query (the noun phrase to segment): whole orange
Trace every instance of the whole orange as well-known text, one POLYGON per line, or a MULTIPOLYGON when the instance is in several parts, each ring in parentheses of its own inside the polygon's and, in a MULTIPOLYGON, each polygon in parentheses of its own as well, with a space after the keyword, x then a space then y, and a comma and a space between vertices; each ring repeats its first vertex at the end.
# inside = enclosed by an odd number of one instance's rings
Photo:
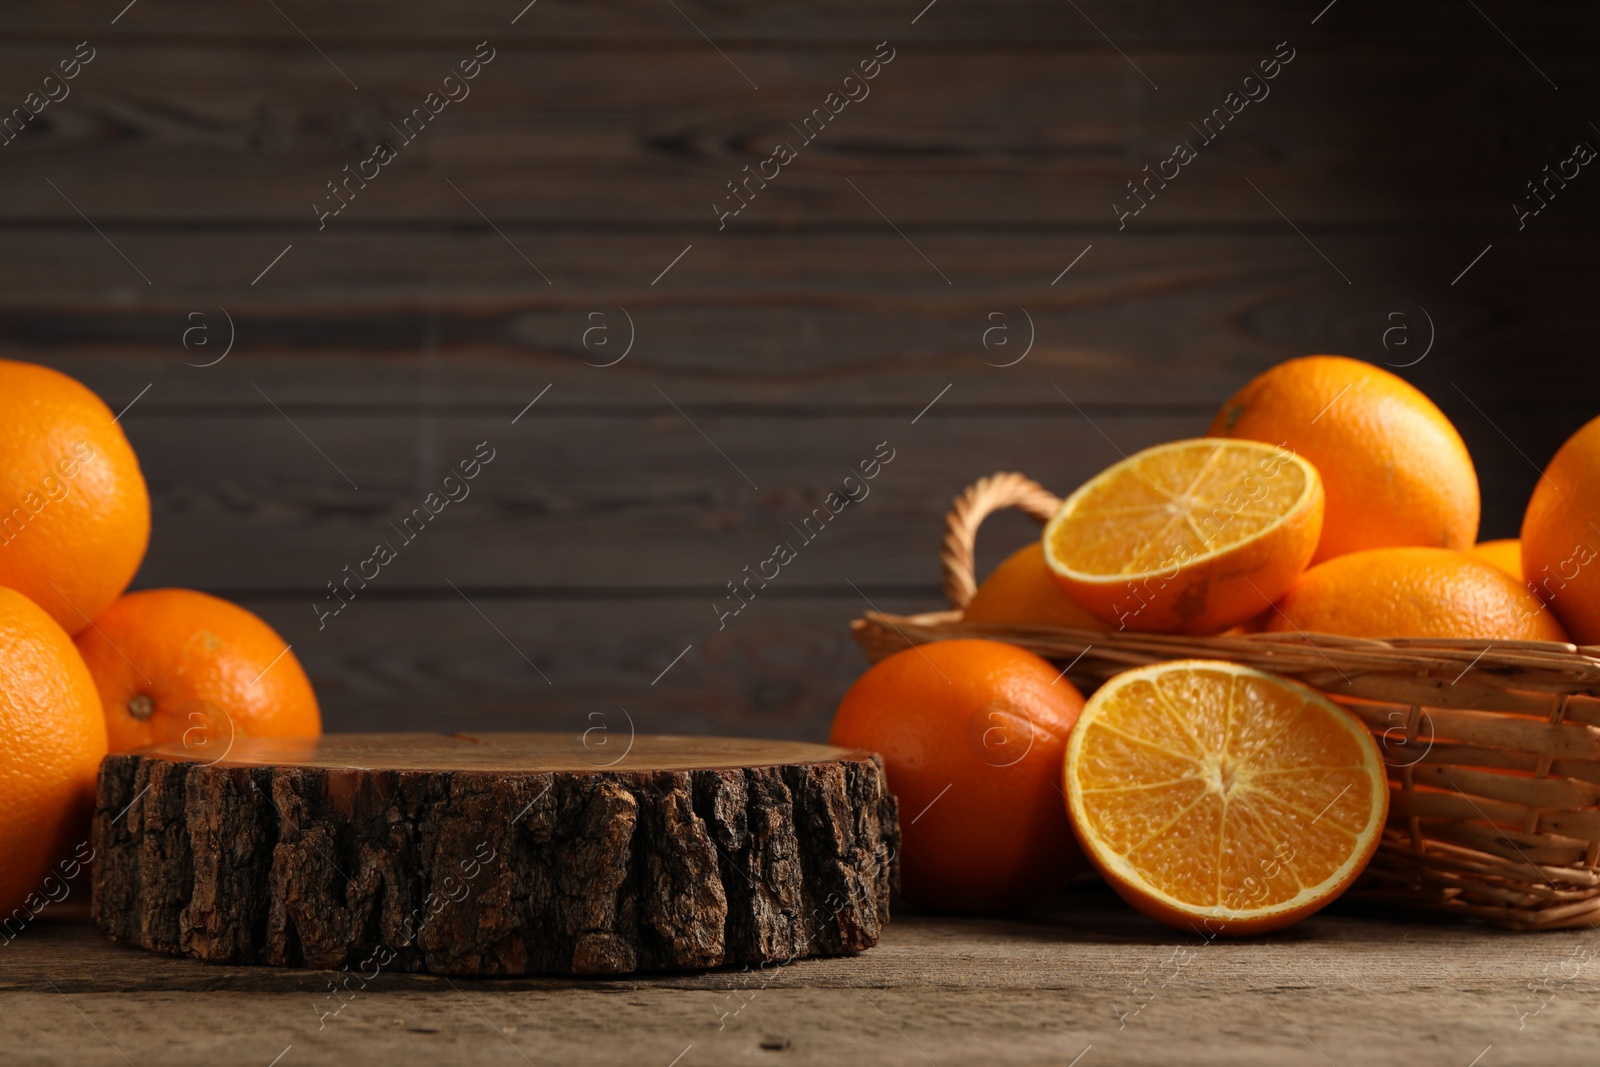
POLYGON ((0 584, 18 590, 41 606, 70 633, 77 633, 122 593, 142 562, 151 530, 148 490, 131 446, 107 406, 81 383, 52 369, 29 363, 0 359, 0 584))
POLYGON ((1475 557, 1498 567, 1519 580, 1523 579, 1521 552, 1521 542, 1517 539, 1497 539, 1478 543, 1469 550, 1469 554, 1475 557))
POLYGON ((1105 624, 1071 599, 1053 578, 1045 560, 1042 542, 1035 541, 1015 552, 1000 564, 979 586, 963 615, 964 622, 1006 624, 1040 624, 1082 629, 1104 630, 1105 624))
POLYGON ((1357 360, 1331 355, 1312 355, 1280 363, 1249 382, 1224 405, 1207 432, 1215 436, 1247 438, 1284 446, 1309 460, 1320 471, 1327 499, 1322 534, 1312 563, 1370 548, 1416 545, 1466 550, 1475 542, 1481 509, 1477 476, 1463 440, 1442 412, 1420 391, 1388 371, 1357 360))
POLYGON ((889 785, 900 803, 902 892, 907 899, 938 910, 986 912, 1016 905, 1056 888, 1087 865, 1073 837, 1058 783, 1069 733, 1084 703, 1080 692, 1044 659, 1014 646, 987 640, 950 640, 903 650, 872 667, 844 695, 833 722, 830 743, 873 750, 883 755, 889 785))
POLYGON ((1560 624, 1526 586, 1501 569, 1465 553, 1439 548, 1406 547, 1377 549, 1340 556, 1308 569, 1281 600, 1265 628, 1268 632, 1297 631, 1376 638, 1419 637, 1568 641, 1560 624))
POLYGON ((1580 645, 1600 644, 1600 529, 1600 417, 1581 427, 1557 452, 1537 482, 1524 517, 1521 533, 1523 572, 1540 597, 1547 601, 1580 645))
POLYGON ((110 750, 116 753, 158 743, 183 743, 199 754, 221 758, 233 737, 313 737, 322 733, 318 702, 303 668, 283 639, 255 614, 224 600, 189 589, 156 589, 122 596, 76 639, 93 678, 104 710, 110 750))
POLYGON ((98 766, 107 749, 106 731, 93 681, 66 631, 41 608, 14 590, 0 587, 0 917, 15 918, 14 908, 36 914, 48 899, 61 899, 49 877, 64 885, 85 855, 98 766))

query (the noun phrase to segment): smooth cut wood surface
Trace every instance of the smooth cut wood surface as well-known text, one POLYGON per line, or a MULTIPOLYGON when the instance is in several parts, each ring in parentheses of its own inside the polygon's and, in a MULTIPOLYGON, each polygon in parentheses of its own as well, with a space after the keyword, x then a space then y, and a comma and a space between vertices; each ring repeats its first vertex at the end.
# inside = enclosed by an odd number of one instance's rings
POLYGON ((178 743, 158 745, 141 750, 139 758, 226 767, 300 768, 361 774, 396 772, 579 774, 771 768, 791 765, 870 761, 870 753, 804 742, 742 738, 647 734, 630 737, 557 733, 486 733, 330 734, 317 738, 218 738, 203 745, 178 743))
POLYGON ((347 734, 300 740, 237 737, 224 717, 172 744, 105 758, 95 797, 92 913, 97 929, 110 940, 208 961, 342 969, 353 976, 390 969, 460 975, 561 973, 610 974, 773 962, 862 951, 879 941, 894 884, 899 824, 880 761, 873 753, 794 742, 611 733, 603 724, 580 734, 347 734))
POLYGON ((1517 936, 1470 926, 1399 922, 1345 909, 1322 913, 1280 935, 1248 942, 1212 941, 1166 929, 1128 909, 1104 890, 1085 887, 1017 919, 965 919, 898 914, 877 947, 852 958, 795 961, 787 966, 623 979, 456 979, 388 972, 337 1000, 330 989, 338 973, 205 964, 130 950, 97 940, 86 924, 45 916, 0 950, 0 1006, 8 1018, 7 1054, 40 1064, 212 1064, 221 1056, 264 1065, 286 1050, 281 1063, 457 1062, 611 1064, 739 1064, 752 1062, 930 1064, 1100 1064, 1395 1065, 1547 1065, 1590 1062, 1600 994, 1600 934, 1588 930, 1517 936))

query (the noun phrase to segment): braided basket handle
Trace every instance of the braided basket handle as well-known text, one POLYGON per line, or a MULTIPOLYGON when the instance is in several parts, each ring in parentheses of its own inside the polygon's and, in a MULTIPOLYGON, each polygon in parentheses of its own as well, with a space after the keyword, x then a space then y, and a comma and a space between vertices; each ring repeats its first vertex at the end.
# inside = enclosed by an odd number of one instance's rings
POLYGON ((965 610, 977 588, 975 572, 975 540, 979 526, 992 512, 1015 507, 1044 524, 1059 507, 1060 499, 1029 478, 1014 472, 1000 472, 977 481, 953 499, 951 509, 946 518, 946 529, 941 550, 944 592, 956 609, 965 610))

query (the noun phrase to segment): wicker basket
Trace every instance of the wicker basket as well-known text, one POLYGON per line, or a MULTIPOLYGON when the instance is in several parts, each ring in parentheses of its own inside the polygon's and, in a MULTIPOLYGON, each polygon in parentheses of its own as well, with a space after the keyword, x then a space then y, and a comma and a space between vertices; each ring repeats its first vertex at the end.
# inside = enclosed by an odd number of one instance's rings
POLYGON ((1326 635, 1272 634, 1206 637, 962 623, 962 611, 976 590, 973 547, 978 526, 994 511, 1014 506, 1044 523, 1060 500, 1021 474, 1002 473, 978 481, 953 501, 941 555, 945 590, 955 609, 907 617, 872 611, 852 624, 853 634, 874 662, 911 645, 960 637, 991 637, 1023 646, 1059 664, 1086 690, 1127 667, 1180 658, 1218 658, 1296 678, 1322 691, 1366 722, 1383 750, 1392 783, 1389 824, 1377 854, 1353 893, 1386 904, 1479 918, 1515 930, 1534 930, 1600 924, 1600 648, 1544 642, 1419 639, 1370 640, 1326 635))

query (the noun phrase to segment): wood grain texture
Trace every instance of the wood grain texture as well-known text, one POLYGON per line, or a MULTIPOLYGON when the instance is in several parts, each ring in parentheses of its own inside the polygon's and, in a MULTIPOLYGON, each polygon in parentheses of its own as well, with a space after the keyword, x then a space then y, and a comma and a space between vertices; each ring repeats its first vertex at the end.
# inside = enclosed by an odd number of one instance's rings
POLYGON ((186 742, 106 759, 96 799, 92 910, 97 929, 110 940, 207 961, 337 969, 364 985, 386 969, 460 975, 549 973, 608 974, 777 962, 870 949, 887 921, 899 827, 880 763, 874 754, 794 743, 644 735, 597 746, 591 734, 342 734, 308 742, 231 738, 225 751, 186 742))
POLYGON ((1250 376, 1289 356, 1330 350, 1388 364, 1420 384, 1465 425, 1471 412, 1451 381, 1489 410, 1555 401, 1600 388, 1600 373, 1588 353, 1587 278, 1580 268, 1593 242, 1581 227, 1516 234, 1508 217, 1503 240, 1454 288, 1449 284, 1489 240, 1442 230, 1404 235, 1376 228, 1317 235, 1317 244, 1353 282, 1350 286, 1290 227, 1186 233, 948 230, 917 234, 917 245, 956 282, 949 287, 887 226, 879 233, 706 233, 680 227, 656 231, 581 233, 502 227, 516 248, 479 221, 476 229, 328 233, 311 246, 271 231, 192 232, 110 227, 108 236, 160 284, 149 286, 89 227, 0 230, 0 355, 46 359, 96 388, 117 408, 155 382, 129 418, 135 426, 146 411, 210 407, 269 410, 262 393, 282 406, 332 411, 497 405, 512 416, 547 384, 554 386, 541 405, 634 413, 675 403, 919 411, 945 384, 958 383, 936 410, 975 404, 1029 406, 1059 402, 1051 382, 1085 405, 1219 404, 1250 376), (256 287, 249 282, 290 242, 296 245, 256 287), (687 245, 694 247, 657 286, 649 283, 687 245), (546 286, 515 249, 519 248, 558 283, 546 286))
MULTIPOLYGON (((944 3, 923 14, 924 4, 877 0, 802 0, 740 5, 682 0, 682 17, 645 0, 612 0, 602 5, 575 0, 541 0, 535 9, 511 0, 461 0, 447 8, 422 4, 404 8, 402 16, 371 2, 292 3, 280 5, 293 22, 268 8, 246 5, 221 8, 200 0, 182 0, 135 9, 106 30, 117 10, 91 0, 21 0, 9 8, 6 19, 21 37, 53 39, 98 31, 118 39, 184 41, 198 45, 241 37, 282 46, 306 47, 294 25, 325 46, 356 51, 405 44, 432 44, 442 37, 473 36, 540 45, 612 43, 619 39, 644 44, 696 42, 693 23, 721 43, 757 42, 792 49, 825 42, 901 33, 920 41, 959 44, 986 42, 1107 47, 1096 26, 1117 40, 1169 45, 1231 43, 1276 31, 1303 30, 1317 12, 1286 11, 1269 0, 1226 0, 1201 8, 1175 0, 1143 0, 1114 4, 1101 0, 1073 8, 1030 4, 1001 6, 944 3)), ((1350 9, 1317 21, 1313 32, 1319 40, 1366 43, 1378 39, 1394 43, 1457 47, 1500 43, 1483 19, 1446 0, 1425 0, 1394 10, 1350 9)), ((1517 40, 1550 48, 1576 48, 1595 40, 1568 5, 1541 0, 1494 13, 1497 21, 1517 40)))
MULTIPOLYGON (((1592 134, 1582 117, 1552 107, 1550 87, 1497 42, 1491 55, 1373 54, 1290 44, 1296 58, 1254 93, 1264 98, 1201 126, 1283 38, 1264 34, 1257 43, 1195 53, 1148 50, 1130 56, 1161 88, 1157 92, 1122 56, 1101 47, 1068 56, 970 47, 929 52, 909 43, 809 141, 797 128, 873 52, 875 38, 823 51, 727 51, 731 66, 702 42, 653 53, 503 47, 472 83, 470 94, 406 134, 396 129, 474 46, 400 47, 345 56, 340 64, 359 92, 311 48, 243 43, 169 46, 107 43, 64 100, 45 109, 11 145, 0 178, 0 219, 13 222, 115 225, 271 223, 304 242, 375 223, 524 224, 564 227, 695 225, 709 241, 722 224, 712 204, 739 205, 728 186, 786 142, 798 158, 742 193, 752 201, 726 228, 843 226, 885 233, 884 216, 901 227, 1091 225, 1116 232, 1119 202, 1140 211, 1127 228, 1203 225, 1337 227, 1363 224, 1513 226, 1523 183, 1592 134), (387 140, 398 157, 337 194, 327 188, 387 140), (1199 155, 1135 198, 1130 189, 1182 142, 1199 155), (1444 79, 1456 86, 1455 108, 1437 109, 1423 88, 1444 79), (103 173, 63 172, 64 161, 88 155, 102 162, 103 173), (1456 75, 1465 62, 1487 72, 1463 84, 1456 75)), ((61 46, 25 45, 0 50, 19 101, 61 59, 61 46)), ((1581 52, 1543 56, 1549 75, 1576 97, 1595 94, 1600 78, 1581 52)), ((1594 197, 1569 196, 1559 212, 1592 225, 1594 197)))
POLYGON ((1097 889, 1083 888, 1018 918, 964 920, 898 913, 878 946, 858 956, 707 973, 575 981, 569 978, 445 980, 437 976, 386 972, 364 989, 334 999, 336 972, 200 964, 99 943, 86 925, 43 919, 1 950, 0 1001, 9 1012, 11 1052, 44 1064, 124 1064, 118 1048, 134 1063, 210 1064, 226 1048, 266 1062, 292 1044, 285 1063, 368 1063, 405 1059, 594 1064, 742 1063, 769 1058, 811 1063, 1067 1063, 1093 1045, 1081 1061, 1144 1064, 1451 1064, 1584 1062, 1600 997, 1593 958, 1600 944, 1591 930, 1521 937, 1460 925, 1404 924, 1338 908, 1318 914, 1285 934, 1249 942, 1210 941, 1164 929, 1097 889))
MULTIPOLYGON (((825 595, 772 591, 719 631, 709 597, 620 595, 593 599, 496 595, 491 591, 471 591, 479 613, 451 590, 448 599, 420 599, 414 593, 356 603, 320 632, 306 600, 240 598, 289 640, 314 682, 328 730, 537 730, 593 733, 622 746, 634 731, 824 739, 840 696, 868 663, 848 633, 848 623, 869 606, 860 594, 846 586, 825 595)), ((935 584, 919 597, 868 587, 871 600, 888 611, 938 607, 935 584)))
MULTIPOLYGON (((330 611, 367 590, 482 588, 621 591, 635 586, 725 597, 783 543, 798 556, 773 581, 778 588, 930 582, 947 501, 965 485, 996 470, 1020 470, 1061 494, 1138 448, 1205 433, 1211 407, 1157 415, 1113 409, 1088 412, 1052 389, 1038 414, 938 409, 917 421, 906 411, 847 416, 807 412, 681 412, 660 401, 649 414, 608 418, 573 416, 537 407, 513 427, 508 410, 486 415, 297 412, 289 418, 258 399, 247 414, 128 419, 155 501, 157 527, 140 584, 301 591, 330 611), (495 457, 469 482, 458 468, 481 452, 495 457), (386 566, 371 562, 381 545, 396 555, 386 566), (869 481, 860 470, 892 455, 869 481)), ((1489 420, 1469 406, 1462 421, 1486 482, 1513 490, 1538 477, 1523 454, 1549 454, 1538 443, 1593 414, 1578 403, 1489 420)), ((1514 516, 1496 515, 1494 526, 1514 532, 1522 502, 1504 490, 1514 516)))
POLYGON ((911 414, 859 416, 679 413, 663 401, 646 418, 573 418, 537 407, 513 427, 509 410, 490 417, 441 415, 402 420, 383 414, 296 414, 292 423, 263 402, 251 414, 128 421, 164 521, 142 574, 145 582, 309 591, 331 611, 368 589, 486 587, 622 590, 639 587, 732 595, 725 586, 787 544, 797 556, 771 584, 777 588, 856 581, 878 585, 932 580, 944 508, 953 492, 983 473, 1021 465, 1049 485, 1074 486, 1134 448, 1204 431, 1206 414, 1080 417, 1058 396, 1058 415, 927 417, 913 425, 911 414), (468 481, 457 466, 482 454, 494 456, 468 481), (369 561, 378 543, 391 546, 397 558, 381 567, 369 561))
MULTIPOLYGON (((146 287, 99 236, 13 231, 0 237, 13 268, 0 292, 5 355, 44 359, 82 378, 118 408, 152 386, 126 418, 153 480, 177 479, 190 499, 159 508, 168 529, 221 507, 226 525, 249 527, 262 513, 246 497, 266 491, 287 502, 293 541, 319 538, 316 523, 342 517, 293 499, 317 474, 291 460, 303 439, 272 407, 305 421, 386 442, 370 478, 392 482, 398 460, 410 456, 417 488, 449 459, 434 452, 439 414, 457 426, 511 416, 551 387, 517 432, 552 413, 584 419, 593 432, 580 469, 629 478, 633 456, 647 462, 677 403, 692 418, 740 412, 778 441, 788 420, 847 412, 881 413, 883 426, 909 421, 950 386, 917 430, 972 415, 1027 411, 1093 419, 1125 450, 1119 419, 1168 412, 1176 435, 1203 430, 1207 413, 1248 377, 1285 357, 1325 349, 1394 365, 1433 396, 1467 437, 1485 488, 1485 535, 1512 535, 1541 462, 1590 415, 1597 378, 1588 335, 1584 239, 1552 231, 1498 244, 1457 288, 1447 283, 1477 252, 1458 236, 1319 235, 1318 242, 1360 285, 1349 286, 1296 234, 1083 235, 919 234, 919 244, 962 279, 948 288, 894 235, 768 234, 698 245, 657 289, 646 280, 694 235, 544 235, 512 230, 517 245, 540 256, 562 284, 546 287, 498 234, 342 235, 302 260, 297 247, 259 288, 247 282, 271 257, 278 237, 112 232, 131 255, 177 270, 177 286, 146 287), (165 417, 207 409, 217 420, 187 428, 165 417), (221 426, 219 450, 196 450, 191 435, 221 426), (1094 249, 1058 286, 1048 284, 1089 243, 1094 249), (237 346, 220 365, 198 368, 221 354, 231 336, 237 346)), ((1059 455, 1014 447, 1030 439, 988 422, 974 454, 991 463, 926 485, 930 515, 964 480, 1010 465, 1053 480, 1059 455)), ((237 535, 261 551, 205 553, 228 573, 189 579, 239 588, 285 581, 271 572, 316 570, 270 549, 280 530, 261 527, 237 535)), ((186 535, 157 539, 146 582, 184 581, 157 561, 196 562, 186 535)), ((791 442, 785 478, 805 456, 803 442, 791 442)), ((232 528, 208 529, 216 545, 234 544, 232 528)))

